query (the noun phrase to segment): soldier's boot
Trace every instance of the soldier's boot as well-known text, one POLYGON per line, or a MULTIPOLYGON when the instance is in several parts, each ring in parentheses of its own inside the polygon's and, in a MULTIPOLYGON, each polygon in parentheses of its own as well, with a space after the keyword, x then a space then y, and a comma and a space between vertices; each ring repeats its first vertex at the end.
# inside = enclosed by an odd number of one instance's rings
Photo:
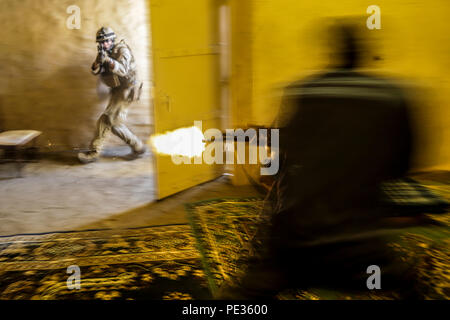
POLYGON ((140 158, 146 153, 147 149, 147 147, 142 143, 138 146, 134 145, 129 147, 133 148, 132 149, 132 153, 128 155, 128 159, 130 160, 134 160, 140 158))
POLYGON ((78 153, 78 158, 80 162, 85 164, 97 161, 99 157, 108 132, 111 130, 111 120, 109 116, 103 113, 98 120, 94 138, 91 142, 90 147, 90 151, 83 153, 78 153))
POLYGON ((82 153, 78 153, 78 158, 80 162, 84 164, 91 163, 97 161, 99 157, 99 153, 95 151, 88 151, 90 152, 82 153))
POLYGON ((118 124, 111 127, 113 134, 114 134, 120 138, 130 146, 132 150, 132 155, 130 155, 131 158, 135 158, 141 156, 145 153, 146 153, 147 149, 144 143, 138 138, 123 124, 118 124))
POLYGON ((134 148, 133 149, 133 153, 138 156, 140 156, 146 153, 147 149, 146 145, 142 143, 141 142, 140 146, 138 146, 134 148))

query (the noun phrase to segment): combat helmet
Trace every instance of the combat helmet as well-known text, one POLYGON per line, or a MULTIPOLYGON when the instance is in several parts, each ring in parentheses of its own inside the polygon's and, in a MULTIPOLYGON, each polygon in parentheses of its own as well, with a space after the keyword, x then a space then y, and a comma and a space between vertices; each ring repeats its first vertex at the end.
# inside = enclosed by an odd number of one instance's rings
POLYGON ((114 40, 116 37, 116 35, 112 29, 108 27, 102 27, 97 31, 96 38, 96 42, 102 42, 110 39, 114 40))

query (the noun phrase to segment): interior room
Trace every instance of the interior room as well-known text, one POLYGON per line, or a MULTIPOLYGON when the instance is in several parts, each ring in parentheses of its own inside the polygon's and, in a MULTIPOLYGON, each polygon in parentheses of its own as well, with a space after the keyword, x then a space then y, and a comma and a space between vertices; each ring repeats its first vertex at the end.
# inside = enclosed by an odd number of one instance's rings
POLYGON ((0 0, 1 36, 0 43, 0 111, 0 300, 217 300, 267 298, 279 300, 359 300, 448 299, 450 168, 450 32, 446 17, 450 4, 444 0, 407 2, 380 0, 375 5, 366 1, 230 0, 21 0, 0 0))

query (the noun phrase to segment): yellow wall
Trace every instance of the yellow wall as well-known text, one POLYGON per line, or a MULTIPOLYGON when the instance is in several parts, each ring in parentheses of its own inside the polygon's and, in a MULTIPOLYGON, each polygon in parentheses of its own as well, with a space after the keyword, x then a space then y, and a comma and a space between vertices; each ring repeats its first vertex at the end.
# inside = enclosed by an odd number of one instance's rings
POLYGON ((442 169, 450 169, 450 67, 450 27, 447 22, 446 15, 450 9, 450 2, 443 0, 424 1, 390 0, 367 1, 359 0, 334 1, 330 0, 314 1, 282 0, 248 0, 231 2, 234 8, 232 42, 233 48, 232 109, 233 123, 242 126, 248 124, 271 125, 277 115, 279 104, 279 88, 289 82, 303 77, 324 67, 329 60, 324 44, 323 31, 335 17, 349 17, 353 19, 360 19, 361 27, 372 45, 375 53, 382 58, 367 66, 373 71, 396 77, 414 86, 414 94, 410 97, 415 103, 414 116, 421 129, 418 133, 418 146, 415 169, 437 168, 442 169), (367 6, 377 4, 381 10, 381 30, 368 30, 365 26, 366 19, 370 16, 366 12, 367 6))
MULTIPOLYGON (((146 0, 131 1, 125 0, 112 1, 108 0, 0 0, 1 35, 0 40, 0 130, 25 129, 35 129, 43 131, 43 135, 40 139, 41 144, 52 150, 68 149, 76 147, 87 147, 92 136, 96 121, 107 103, 107 96, 97 91, 97 79, 90 72, 90 67, 97 54, 95 39, 96 31, 103 25, 109 25, 115 30, 119 38, 125 38, 133 50, 138 66, 141 78, 145 81, 145 89, 141 102, 130 109, 129 118, 130 128, 143 139, 148 138, 150 131, 150 72, 149 23, 146 11, 146 0), (66 26, 66 20, 70 15, 66 11, 70 5, 77 5, 81 10, 81 29, 70 30, 66 26)), ((119 142, 115 137, 111 142, 119 142)))
POLYGON ((253 3, 250 1, 230 0, 231 24, 231 69, 230 86, 231 90, 230 95, 231 106, 230 110, 231 126, 238 128, 245 127, 247 121, 252 109, 252 84, 253 70, 252 55, 253 27, 252 17, 253 11, 253 3))

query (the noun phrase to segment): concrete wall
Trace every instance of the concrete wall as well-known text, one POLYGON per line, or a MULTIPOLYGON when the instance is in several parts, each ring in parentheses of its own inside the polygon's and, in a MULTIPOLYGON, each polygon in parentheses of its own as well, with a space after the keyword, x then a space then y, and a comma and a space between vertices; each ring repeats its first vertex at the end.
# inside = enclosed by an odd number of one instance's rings
MULTIPOLYGON (((97 120, 107 103, 107 88, 99 84, 96 77, 90 74, 90 66, 96 56, 95 33, 103 24, 112 27, 118 35, 118 40, 125 39, 133 50, 144 85, 144 91, 141 102, 131 107, 128 121, 130 128, 146 141, 151 131, 151 101, 150 97, 151 79, 151 48, 149 19, 146 0, 0 0, 0 26, 2 30, 0 41, 0 130, 25 129, 36 129, 44 132, 39 141, 44 150, 66 150, 88 146, 97 120), (70 29, 66 27, 66 22, 71 13, 65 12, 70 5, 77 5, 81 10, 81 29, 70 29)), ((119 143, 118 139, 114 137, 108 142, 119 143)))

